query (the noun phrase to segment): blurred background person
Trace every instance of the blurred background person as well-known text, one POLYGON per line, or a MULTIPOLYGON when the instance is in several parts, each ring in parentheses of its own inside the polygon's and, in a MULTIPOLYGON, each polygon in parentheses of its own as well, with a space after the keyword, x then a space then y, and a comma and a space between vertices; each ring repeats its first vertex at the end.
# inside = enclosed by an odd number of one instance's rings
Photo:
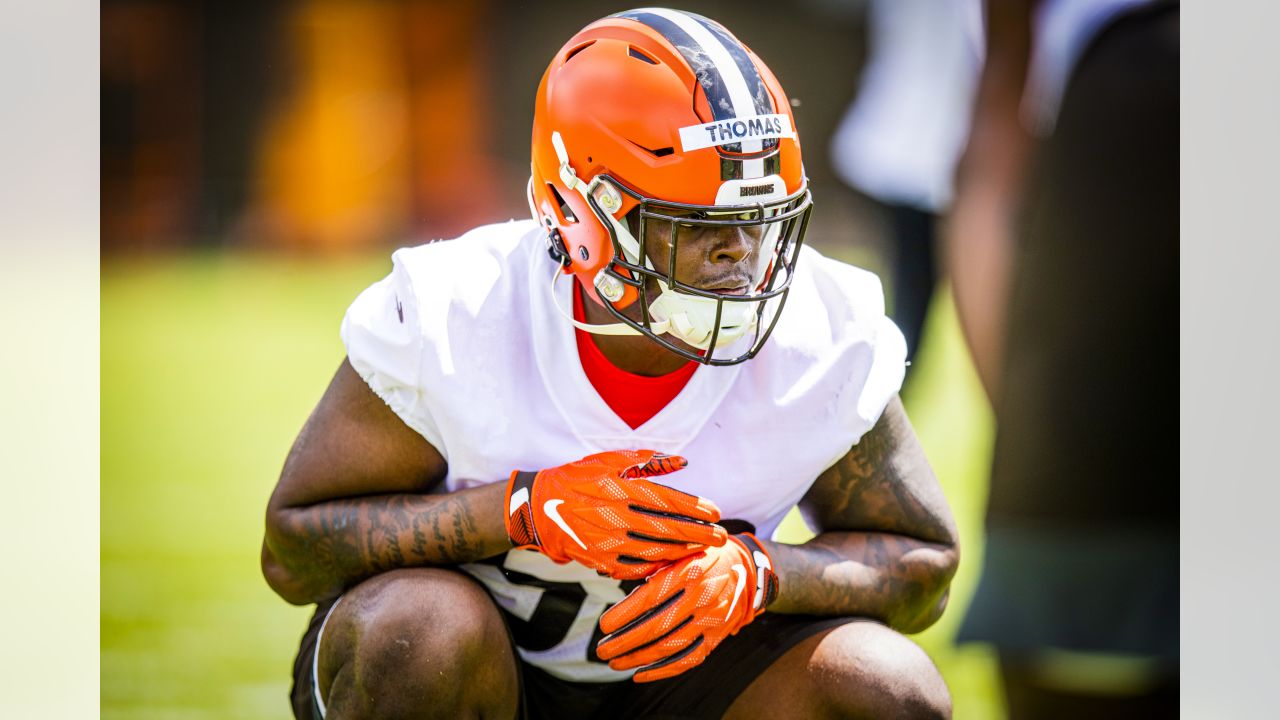
POLYGON ((1178 708, 1178 388, 1179 32, 1177 3, 991 1, 988 5, 986 58, 969 143, 959 166, 957 192, 945 237, 959 316, 997 420, 982 580, 958 638, 995 644, 1011 718, 1173 717, 1178 708))
POLYGON ((981 0, 870 0, 866 9, 868 55, 859 80, 857 94, 844 115, 832 139, 830 149, 833 166, 840 179, 873 201, 889 230, 891 314, 907 340, 909 362, 915 357, 938 273, 935 244, 937 218, 951 202, 955 166, 967 135, 981 54, 981 0))
POLYGON ((496 187, 504 167, 493 139, 501 131, 501 114, 493 112, 493 50, 474 40, 493 19, 494 4, 436 1, 367 3, 316 0, 229 6, 208 2, 173 3, 114 0, 103 5, 102 95, 103 247, 108 254, 184 247, 242 245, 328 252, 385 246, 390 240, 420 233, 447 235, 523 207, 519 197, 465 191, 466 186, 496 187))

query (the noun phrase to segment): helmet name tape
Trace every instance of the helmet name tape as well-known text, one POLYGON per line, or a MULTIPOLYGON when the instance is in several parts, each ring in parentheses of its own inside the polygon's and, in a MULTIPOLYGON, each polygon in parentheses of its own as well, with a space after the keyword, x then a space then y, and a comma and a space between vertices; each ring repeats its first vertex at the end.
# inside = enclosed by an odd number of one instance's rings
POLYGON ((741 143, 744 140, 755 140, 785 138, 795 138, 788 115, 770 114, 719 121, 679 128, 682 150, 686 152, 709 147, 741 143))

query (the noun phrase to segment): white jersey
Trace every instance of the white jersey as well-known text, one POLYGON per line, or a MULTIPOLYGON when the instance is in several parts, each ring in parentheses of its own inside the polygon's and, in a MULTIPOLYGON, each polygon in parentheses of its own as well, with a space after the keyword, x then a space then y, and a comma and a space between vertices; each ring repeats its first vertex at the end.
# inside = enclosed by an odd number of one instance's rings
MULTIPOLYGON (((533 470, 556 466, 605 450, 647 448, 688 458, 688 468, 659 479, 663 484, 714 500, 724 518, 749 522, 760 537, 769 537, 819 474, 844 455, 875 422, 902 385, 906 349, 901 333, 884 314, 882 290, 876 276, 803 248, 785 310, 768 342, 754 360, 728 367, 699 366, 679 395, 650 420, 633 430, 610 410, 587 379, 578 357, 573 327, 551 300, 550 280, 557 267, 548 255, 542 232, 531 220, 479 227, 458 239, 395 251, 391 275, 362 292, 343 318, 342 335, 352 366, 406 424, 424 436, 449 462, 439 493, 506 481, 512 469, 533 470)), ((593 656, 599 614, 626 595, 620 584, 578 564, 557 565, 535 551, 511 551, 498 558, 462 568, 485 584, 507 615, 522 658, 559 677, 579 681, 615 681, 632 673, 613 671, 593 656)), ((571 282, 557 283, 559 308, 571 308, 571 282)))

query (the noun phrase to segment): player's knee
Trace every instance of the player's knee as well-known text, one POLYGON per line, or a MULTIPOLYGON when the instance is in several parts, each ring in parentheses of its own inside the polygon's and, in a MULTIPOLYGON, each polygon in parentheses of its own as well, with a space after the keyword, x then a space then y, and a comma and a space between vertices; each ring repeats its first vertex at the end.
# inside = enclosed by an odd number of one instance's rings
POLYGON ((922 719, 950 718, 952 711, 950 694, 937 668, 925 652, 908 638, 878 623, 866 622, 842 626, 823 639, 814 658, 820 693, 835 717, 922 719))
POLYGON ((514 697, 514 661, 501 617, 485 591, 468 578, 454 571, 433 569, 395 570, 359 586, 346 595, 325 631, 324 652, 332 669, 329 705, 342 706, 344 698, 333 698, 333 694, 353 693, 362 705, 378 704, 378 708, 368 707, 377 717, 450 717, 480 708, 476 705, 498 702, 508 694, 514 697))

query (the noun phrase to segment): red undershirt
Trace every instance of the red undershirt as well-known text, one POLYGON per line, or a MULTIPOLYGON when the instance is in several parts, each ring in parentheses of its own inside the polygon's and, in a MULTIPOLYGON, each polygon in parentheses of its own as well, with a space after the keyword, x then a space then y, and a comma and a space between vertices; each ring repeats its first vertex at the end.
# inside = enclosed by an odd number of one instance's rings
MULTIPOLYGON (((633 374, 618 368, 609 361, 597 346, 589 333, 575 329, 578 352, 585 374, 597 392, 615 414, 634 430, 655 415, 679 394, 697 368, 698 363, 690 361, 680 368, 666 375, 650 377, 633 374)), ((573 297, 573 315, 576 320, 585 322, 580 289, 575 278, 573 297)))

